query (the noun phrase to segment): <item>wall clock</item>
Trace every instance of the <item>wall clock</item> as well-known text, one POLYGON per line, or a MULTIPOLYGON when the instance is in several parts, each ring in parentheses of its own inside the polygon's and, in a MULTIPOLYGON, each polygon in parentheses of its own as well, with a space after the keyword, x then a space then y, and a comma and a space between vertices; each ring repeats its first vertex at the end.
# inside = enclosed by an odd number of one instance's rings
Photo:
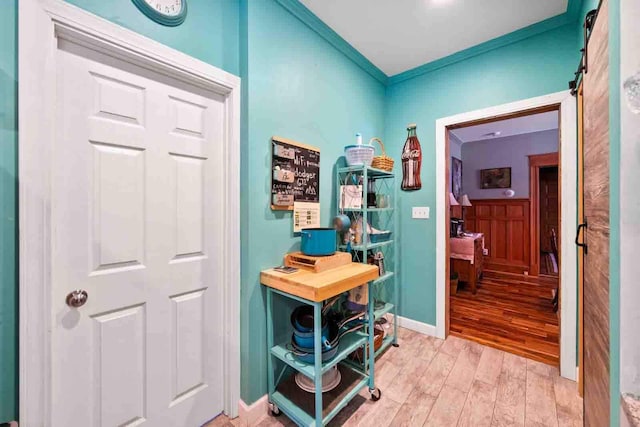
POLYGON ((187 12, 187 0, 132 0, 133 3, 149 18, 156 22, 166 26, 176 26, 181 24, 185 20, 187 12))

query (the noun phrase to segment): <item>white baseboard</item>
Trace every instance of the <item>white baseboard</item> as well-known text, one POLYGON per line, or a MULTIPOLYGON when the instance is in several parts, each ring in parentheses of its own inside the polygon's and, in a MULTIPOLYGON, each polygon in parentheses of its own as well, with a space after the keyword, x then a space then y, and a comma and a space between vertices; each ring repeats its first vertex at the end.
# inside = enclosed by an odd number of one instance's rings
POLYGON ((398 316, 398 326, 420 333, 426 335, 432 336, 436 336, 436 326, 414 320, 404 317, 398 316))
POLYGON ((618 427, 632 427, 631 421, 629 419, 627 413, 622 405, 624 404, 621 401, 620 412, 620 426, 618 427))
POLYGON ((239 416, 241 420, 246 425, 250 427, 256 425, 267 415, 269 410, 268 403, 268 395, 266 394, 252 404, 248 405, 240 398, 239 405, 239 416))

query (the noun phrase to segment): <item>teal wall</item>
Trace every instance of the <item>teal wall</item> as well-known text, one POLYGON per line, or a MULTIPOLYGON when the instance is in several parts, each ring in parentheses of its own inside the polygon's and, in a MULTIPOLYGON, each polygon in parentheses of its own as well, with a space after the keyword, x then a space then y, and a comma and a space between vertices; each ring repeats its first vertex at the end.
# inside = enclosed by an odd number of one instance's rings
POLYGON ((620 282, 620 175, 621 153, 621 77, 620 70, 621 44, 620 23, 620 0, 609 0, 609 23, 609 86, 610 90, 609 127, 610 153, 610 232, 609 269, 610 281, 609 285, 610 311, 610 416, 612 426, 618 426, 620 422, 620 282))
POLYGON ((440 118, 478 109, 565 90, 578 64, 578 51, 580 47, 575 24, 570 24, 488 52, 388 87, 386 96, 385 143, 389 148, 391 155, 397 159, 406 136, 406 124, 417 123, 417 132, 423 151, 422 189, 415 192, 399 192, 401 283, 401 314, 412 319, 434 325, 436 321, 436 291, 435 282, 436 252, 435 248, 436 230, 436 218, 434 213, 428 221, 411 219, 411 206, 430 206, 435 214, 437 204, 435 182, 435 121, 440 118))
POLYGON ((2 0, 0 7, 0 373, 0 422, 17 419, 17 257, 17 88, 17 53, 16 49, 17 35, 17 0, 2 0))
POLYGON ((208 63, 239 76, 239 53, 238 22, 239 0, 188 0, 188 14, 184 23, 176 27, 168 27, 160 25, 149 19, 137 9, 131 0, 111 0, 107 1, 85 0, 65 0, 68 2, 106 19, 208 63))
POLYGON ((285 253, 299 246, 299 238, 293 236, 291 213, 274 213, 269 206, 270 137, 278 135, 319 147, 321 151, 321 217, 323 225, 330 226, 334 209, 333 168, 337 158, 342 155, 344 144, 353 143, 355 132, 361 132, 365 139, 383 134, 385 89, 382 85, 287 11, 272 0, 243 1, 240 14, 243 18, 241 37, 247 40, 247 49, 241 63, 248 64, 247 74, 243 74, 248 92, 247 110, 244 119, 248 119, 248 132, 244 141, 242 210, 247 217, 243 219, 242 309, 242 398, 247 403, 252 403, 266 393, 266 371, 265 294, 259 282, 259 271, 280 264, 285 253))

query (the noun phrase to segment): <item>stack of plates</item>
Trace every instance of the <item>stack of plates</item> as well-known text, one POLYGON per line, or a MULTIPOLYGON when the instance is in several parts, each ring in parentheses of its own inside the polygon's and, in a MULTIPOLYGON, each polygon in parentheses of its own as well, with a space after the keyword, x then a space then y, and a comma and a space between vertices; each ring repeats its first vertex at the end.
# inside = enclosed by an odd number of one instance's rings
MULTIPOLYGON (((322 376, 322 389, 323 393, 332 390, 338 386, 341 380, 341 376, 340 372, 337 367, 338 366, 334 366, 322 376)), ((312 380, 300 372, 296 374, 295 379, 296 384, 303 390, 311 393, 315 393, 315 386, 313 380, 312 380)))

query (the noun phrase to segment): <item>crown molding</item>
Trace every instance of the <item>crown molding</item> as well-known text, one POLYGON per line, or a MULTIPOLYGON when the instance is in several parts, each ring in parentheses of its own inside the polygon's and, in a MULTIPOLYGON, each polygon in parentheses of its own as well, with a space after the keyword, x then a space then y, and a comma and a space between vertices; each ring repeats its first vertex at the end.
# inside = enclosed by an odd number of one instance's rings
POLYGON ((419 76, 490 51, 512 44, 537 35, 578 21, 583 0, 568 0, 567 10, 562 14, 556 16, 463 50, 450 55, 389 77, 382 71, 326 24, 298 0, 274 0, 280 5, 355 63, 378 81, 386 86, 390 86, 419 76))
POLYGON ((285 9, 319 35, 335 48, 346 56, 362 69, 384 85, 387 85, 388 76, 326 24, 298 0, 275 0, 285 9))
POLYGON ((396 84, 419 76, 479 55, 523 40, 537 35, 563 26, 572 22, 566 12, 564 13, 502 36, 460 51, 453 54, 392 76, 388 80, 388 86, 396 84))
POLYGON ((577 22, 583 18, 579 16, 582 8, 582 4, 584 0, 568 0, 567 12, 566 10, 565 14, 567 15, 569 22, 577 22))

